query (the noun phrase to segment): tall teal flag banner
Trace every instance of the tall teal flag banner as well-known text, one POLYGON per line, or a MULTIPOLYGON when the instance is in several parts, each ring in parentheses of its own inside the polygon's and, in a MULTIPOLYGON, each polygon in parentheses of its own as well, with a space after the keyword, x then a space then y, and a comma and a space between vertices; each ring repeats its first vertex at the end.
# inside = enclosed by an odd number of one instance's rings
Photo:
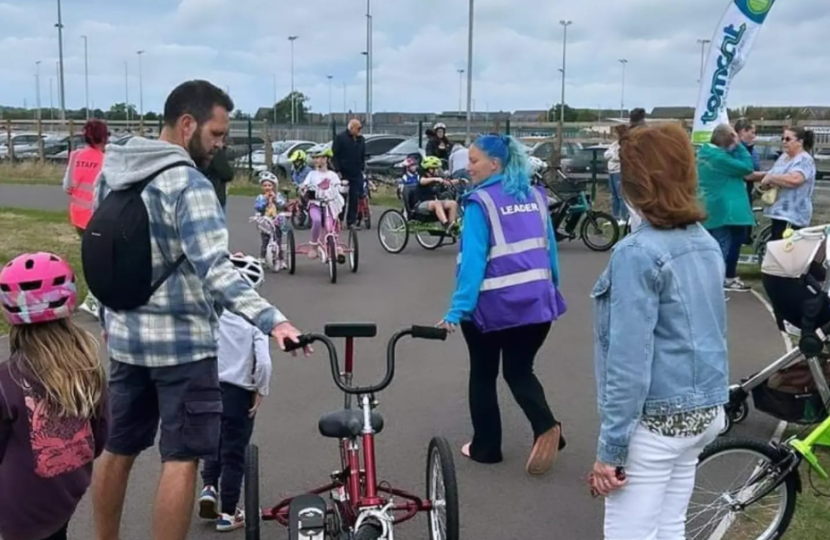
POLYGON ((729 122, 727 111, 727 97, 732 80, 743 68, 756 38, 765 20, 776 0, 730 0, 729 5, 719 24, 712 40, 701 80, 701 87, 695 113, 693 132, 693 142, 698 143, 708 142, 715 127, 720 124, 729 122))

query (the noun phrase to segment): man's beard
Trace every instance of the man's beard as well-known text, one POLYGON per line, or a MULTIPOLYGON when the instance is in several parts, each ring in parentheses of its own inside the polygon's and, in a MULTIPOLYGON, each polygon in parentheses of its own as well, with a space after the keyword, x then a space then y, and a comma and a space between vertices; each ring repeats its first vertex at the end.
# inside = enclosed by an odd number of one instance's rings
POLYGON ((196 131, 190 141, 187 150, 197 167, 201 168, 205 168, 209 166, 213 157, 213 153, 204 148, 201 140, 202 130, 201 125, 196 131))

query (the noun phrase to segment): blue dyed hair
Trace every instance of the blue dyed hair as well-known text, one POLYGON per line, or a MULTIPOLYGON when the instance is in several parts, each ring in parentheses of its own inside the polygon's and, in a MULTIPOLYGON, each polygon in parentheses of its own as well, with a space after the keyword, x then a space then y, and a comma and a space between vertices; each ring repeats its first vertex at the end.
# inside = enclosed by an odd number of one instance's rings
POLYGON ((522 201, 526 200, 531 193, 530 170, 530 164, 525 147, 521 143, 511 136, 499 135, 482 135, 474 142, 475 146, 490 158, 499 160, 503 169, 503 176, 502 185, 506 193, 522 201))

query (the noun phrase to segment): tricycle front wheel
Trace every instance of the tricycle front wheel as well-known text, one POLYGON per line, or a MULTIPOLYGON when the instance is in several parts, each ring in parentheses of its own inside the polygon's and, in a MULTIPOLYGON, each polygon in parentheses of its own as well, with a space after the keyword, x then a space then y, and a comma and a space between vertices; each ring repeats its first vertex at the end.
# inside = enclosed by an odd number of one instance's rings
POLYGON ((459 540, 459 523, 458 492, 455 468, 451 448, 447 440, 442 437, 436 437, 431 440, 428 449, 426 473, 427 498, 433 506, 428 515, 429 540, 459 540))

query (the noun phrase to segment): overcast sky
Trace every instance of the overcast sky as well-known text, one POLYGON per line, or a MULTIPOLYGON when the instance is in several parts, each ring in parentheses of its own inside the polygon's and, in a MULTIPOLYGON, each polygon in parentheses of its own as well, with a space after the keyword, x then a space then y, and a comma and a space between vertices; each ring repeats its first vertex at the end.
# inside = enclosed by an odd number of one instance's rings
MULTIPOLYGON (((136 0, 63 0, 64 43, 67 108, 81 108, 84 103, 84 63, 82 34, 89 35, 90 100, 99 109, 125 99, 124 61, 128 61, 130 102, 138 103, 139 87, 137 50, 143 50, 144 110, 161 110, 166 94, 180 81, 202 77, 229 89, 239 108, 249 112, 273 102, 275 73, 280 98, 289 92, 291 80, 289 34, 299 35, 295 45, 295 87, 310 96, 313 111, 329 112, 327 75, 333 75, 333 110, 343 110, 343 85, 345 81, 348 108, 365 109, 366 0, 136 0)), ((473 94, 477 110, 540 109, 559 101, 562 36, 561 18, 574 21, 568 32, 567 104, 574 106, 615 108, 620 106, 621 67, 617 59, 628 58, 625 106, 693 105, 697 97, 700 51, 697 39, 711 37, 729 0, 476 0, 473 94)), ((467 0, 374 0, 374 111, 440 111, 458 108, 459 68, 466 68, 467 0)), ((830 22, 830 0, 778 0, 765 23, 746 66, 734 83, 729 105, 830 105, 830 48, 826 45, 830 22)), ((55 0, 0 0, 0 105, 35 105, 35 62, 41 60, 41 103, 49 107, 49 77, 54 79, 58 50, 55 0)))

